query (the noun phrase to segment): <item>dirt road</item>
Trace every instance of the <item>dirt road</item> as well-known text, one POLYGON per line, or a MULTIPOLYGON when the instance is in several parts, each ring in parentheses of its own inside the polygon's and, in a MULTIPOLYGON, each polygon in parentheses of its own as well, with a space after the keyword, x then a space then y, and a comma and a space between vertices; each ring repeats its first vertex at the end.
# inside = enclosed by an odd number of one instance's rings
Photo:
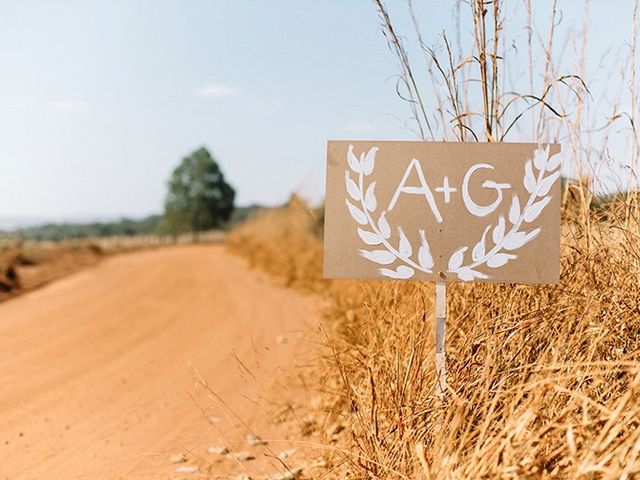
MULTIPOLYGON (((220 246, 205 245, 167 248, 118 256, 24 296, 0 304, 0 479, 90 479, 225 478, 225 474, 246 472, 256 478, 282 470, 281 462, 271 457, 291 446, 284 438, 297 436, 293 420, 274 426, 274 412, 286 413, 282 406, 303 404, 311 393, 298 386, 299 366, 308 360, 317 320, 314 301, 275 285, 269 278, 250 269, 220 246), (209 446, 222 446, 253 452, 257 460, 239 461, 206 452, 209 446), (245 441, 249 428, 270 442, 267 446, 249 446, 245 441), (187 454, 187 463, 173 464, 168 458, 179 451, 187 454), (176 473, 176 468, 198 466, 197 473, 176 473), (198 376, 206 381, 215 396, 197 384, 198 376)), ((296 453, 286 462, 296 464, 296 453)))

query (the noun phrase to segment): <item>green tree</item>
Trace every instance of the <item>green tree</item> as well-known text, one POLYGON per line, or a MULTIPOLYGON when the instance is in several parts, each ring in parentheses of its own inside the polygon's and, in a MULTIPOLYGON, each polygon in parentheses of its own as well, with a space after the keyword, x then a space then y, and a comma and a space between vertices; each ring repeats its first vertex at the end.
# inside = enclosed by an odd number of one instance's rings
POLYGON ((176 233, 190 231, 196 234, 201 231, 220 227, 231 217, 234 207, 235 190, 225 181, 224 176, 217 163, 206 148, 200 148, 182 160, 180 164, 173 172, 168 183, 168 191, 165 203, 165 222, 171 232, 176 233))

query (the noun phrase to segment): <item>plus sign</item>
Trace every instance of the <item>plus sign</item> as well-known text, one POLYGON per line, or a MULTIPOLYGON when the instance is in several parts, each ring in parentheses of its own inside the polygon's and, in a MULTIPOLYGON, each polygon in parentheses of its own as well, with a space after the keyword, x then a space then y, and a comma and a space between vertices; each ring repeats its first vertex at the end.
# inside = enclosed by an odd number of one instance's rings
POLYGON ((449 203, 450 201, 450 194, 453 192, 457 192, 458 190, 459 189, 450 187, 449 182, 448 176, 445 176, 444 179, 443 185, 444 186, 435 188, 435 191, 444 194, 444 199, 445 203, 449 203))

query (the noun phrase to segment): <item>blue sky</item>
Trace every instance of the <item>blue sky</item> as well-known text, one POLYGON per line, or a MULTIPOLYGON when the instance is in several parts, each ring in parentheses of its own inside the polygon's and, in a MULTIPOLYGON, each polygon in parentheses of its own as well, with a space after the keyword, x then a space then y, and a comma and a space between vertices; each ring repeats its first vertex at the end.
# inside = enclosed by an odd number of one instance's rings
MULTIPOLYGON (((203 144, 211 150, 238 193, 238 204, 284 202, 296 189, 316 198, 322 191, 326 139, 350 138, 411 139, 415 136, 403 126, 410 112, 395 92, 396 63, 381 32, 373 3, 367 0, 236 0, 232 1, 98 0, 1 1, 0 30, 0 217, 29 217, 41 219, 70 219, 139 216, 161 211, 167 177, 182 157, 203 144)), ((610 12, 604 2, 592 2, 592 42, 600 47, 592 54, 595 63, 603 46, 623 41, 623 33, 612 34, 611 26, 627 25, 631 7, 610 12)), ((436 41, 441 30, 452 28, 452 2, 416 0, 428 43, 436 41)), ((582 2, 574 0, 563 5, 566 26, 579 17, 582 2)))

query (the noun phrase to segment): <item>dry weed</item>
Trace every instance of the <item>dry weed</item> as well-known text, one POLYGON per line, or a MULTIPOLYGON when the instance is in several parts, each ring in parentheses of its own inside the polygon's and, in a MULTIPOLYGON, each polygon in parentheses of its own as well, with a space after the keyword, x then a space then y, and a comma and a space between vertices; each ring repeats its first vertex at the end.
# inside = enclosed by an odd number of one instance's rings
POLYGON ((393 282, 321 281, 319 229, 297 201, 290 207, 268 212, 252 220, 231 235, 234 249, 293 285, 325 292, 331 303, 326 318, 330 356, 324 388, 331 393, 333 407, 350 428, 352 443, 349 458, 361 478, 632 478, 640 473, 640 306, 638 216, 626 217, 627 228, 622 228, 618 214, 626 205, 610 206, 593 214, 587 231, 582 217, 565 211, 563 224, 561 285, 555 286, 452 284, 449 290, 447 345, 450 390, 442 404, 435 394, 432 284, 417 282, 393 282))

